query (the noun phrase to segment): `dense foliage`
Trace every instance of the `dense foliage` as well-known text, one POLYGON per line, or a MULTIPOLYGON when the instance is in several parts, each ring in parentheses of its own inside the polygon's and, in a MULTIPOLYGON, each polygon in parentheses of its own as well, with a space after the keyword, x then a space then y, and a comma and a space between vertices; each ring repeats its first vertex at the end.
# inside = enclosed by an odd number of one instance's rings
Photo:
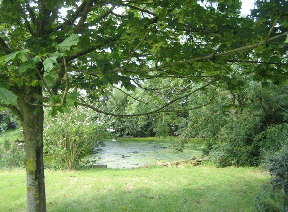
POLYGON ((72 110, 68 113, 63 114, 59 114, 55 117, 47 116, 45 123, 44 140, 44 153, 45 163, 47 168, 52 168, 56 169, 63 168, 74 169, 79 167, 82 158, 90 154, 93 154, 93 149, 101 144, 101 140, 109 138, 109 134, 106 130, 105 125, 97 123, 90 111, 79 107, 79 108, 72 110))
POLYGON ((166 107, 166 112, 162 112, 145 115, 138 117, 107 118, 103 117, 115 132, 117 136, 180 136, 182 141, 176 148, 181 150, 188 138, 199 138, 207 141, 206 147, 202 153, 207 156, 219 166, 225 166, 234 165, 238 166, 249 165, 259 165, 266 155, 277 151, 283 146, 284 142, 287 138, 288 108, 288 96, 286 84, 276 85, 272 83, 264 85, 252 79, 248 76, 237 76, 240 83, 236 88, 232 88, 224 84, 218 87, 212 86, 199 90, 193 82, 186 80, 155 80, 152 84, 143 82, 141 86, 131 92, 119 87, 114 87, 106 98, 107 111, 123 114, 124 113, 134 113, 143 114, 147 113, 147 109, 156 108, 160 107, 164 102, 171 102, 171 93, 186 93, 190 94, 184 99, 179 99, 166 107), (156 94, 160 99, 152 98, 156 94))
POLYGON ((266 186, 261 193, 257 196, 256 203, 257 203, 256 208, 259 211, 282 211, 284 212, 288 210, 288 152, 287 128, 287 127, 286 125, 286 131, 282 131, 281 134, 286 133, 286 139, 282 145, 282 148, 274 153, 267 155, 264 166, 268 169, 271 175, 271 184, 266 186))
MULTIPOLYGON (((43 156, 43 137, 44 107, 50 107, 52 115, 62 112, 67 112, 69 107, 81 105, 88 107, 99 113, 121 117, 121 107, 119 111, 107 108, 107 93, 111 92, 111 86, 121 86, 129 91, 134 90, 146 83, 145 87, 154 91, 147 99, 149 106, 131 105, 140 109, 147 108, 145 114, 151 116, 141 119, 132 119, 137 125, 131 129, 125 128, 128 134, 142 135, 133 128, 156 134, 174 134, 175 128, 187 125, 187 112, 193 108, 207 105, 211 98, 193 102, 192 94, 209 89, 213 94, 213 89, 221 91, 224 84, 230 89, 240 87, 241 82, 234 73, 236 69, 243 76, 249 75, 253 80, 261 81, 264 86, 272 82, 278 85, 287 81, 287 33, 288 23, 287 12, 288 2, 283 0, 258 0, 251 16, 245 17, 240 15, 241 1, 219 0, 204 1, 190 0, 181 0, 151 1, 147 0, 131 1, 113 0, 109 1, 79 0, 38 0, 1 0, 0 5, 0 107, 9 108, 19 119, 22 125, 26 151, 27 189, 27 211, 46 211, 43 156), (171 89, 165 82, 176 87, 171 89), (157 89, 157 80, 161 87, 157 89), (180 109, 180 114, 175 110, 180 109)), ((258 134, 258 129, 250 127, 245 133, 253 130, 258 134)), ((116 128, 123 127, 115 121, 116 128)), ((216 130, 211 133, 217 137, 216 130)))
POLYGON ((5 131, 5 137, 3 132, 0 137, 0 168, 13 168, 24 167, 25 165, 25 153, 23 141, 21 141, 21 132, 18 128, 17 130, 9 131, 5 131))

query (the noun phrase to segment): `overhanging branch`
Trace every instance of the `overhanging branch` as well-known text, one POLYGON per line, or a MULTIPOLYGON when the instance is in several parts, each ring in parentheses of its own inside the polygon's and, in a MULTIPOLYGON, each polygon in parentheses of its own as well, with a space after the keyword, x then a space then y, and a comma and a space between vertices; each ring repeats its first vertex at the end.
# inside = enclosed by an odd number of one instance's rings
MULTIPOLYGON (((156 72, 164 70, 168 68, 185 64, 192 64, 195 62, 209 62, 218 58, 225 56, 233 55, 238 53, 242 53, 254 49, 259 46, 264 45, 268 42, 275 40, 283 36, 288 35, 288 32, 278 35, 261 42, 251 45, 249 45, 230 50, 222 52, 209 54, 209 55, 198 57, 186 60, 179 61, 157 66, 158 67, 129 70, 129 67, 125 68, 116 68, 109 71, 109 72, 113 72, 118 73, 122 72, 134 74, 136 75, 140 73, 145 76, 149 78, 153 78, 153 75, 149 74, 149 72, 156 72)), ((99 48, 103 47, 115 41, 113 39, 109 40, 109 39, 103 43, 89 48, 81 52, 79 52, 67 58, 67 61, 69 61, 89 53, 99 48)), ((263 61, 237 60, 233 60, 227 59, 226 62, 245 63, 271 64, 280 65, 287 65, 287 63, 277 63, 268 61, 268 62, 263 61)), ((212 77, 210 76, 190 76, 186 74, 182 76, 176 72, 173 75, 165 73, 162 75, 157 75, 157 77, 175 77, 179 78, 184 77, 196 78, 203 77, 212 77)), ((94 73, 89 73, 92 75, 94 73)))
MULTIPOLYGON (((142 116, 147 115, 160 113, 165 112, 174 112, 178 110, 163 110, 166 108, 170 105, 184 98, 186 98, 190 96, 200 90, 212 84, 213 81, 211 81, 203 86, 192 91, 187 94, 186 94, 171 101, 152 111, 144 113, 132 114, 117 114, 109 112, 104 111, 92 105, 88 104, 83 100, 82 101, 79 105, 87 107, 99 113, 106 114, 104 115, 109 115, 117 117, 129 117, 142 116)), ((204 104, 204 105, 193 108, 186 109, 182 109, 179 111, 186 111, 201 108, 205 105, 210 104, 208 103, 204 104)))
POLYGON ((66 58, 68 64, 69 61, 70 63, 70 61, 85 55, 94 51, 97 49, 102 48, 107 45, 111 43, 115 42, 115 39, 111 38, 109 38, 105 40, 100 44, 92 46, 82 51, 78 52, 73 55, 70 56, 66 58))
POLYGON ((152 15, 156 17, 156 14, 146 9, 137 7, 137 6, 132 5, 128 4, 118 4, 121 6, 129 7, 129 8, 137 10, 141 12, 146 13, 152 15))

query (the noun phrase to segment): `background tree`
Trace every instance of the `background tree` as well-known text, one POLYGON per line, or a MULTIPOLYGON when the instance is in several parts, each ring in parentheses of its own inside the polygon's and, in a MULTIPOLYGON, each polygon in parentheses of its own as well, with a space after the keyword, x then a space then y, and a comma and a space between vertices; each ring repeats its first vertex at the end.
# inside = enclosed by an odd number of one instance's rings
MULTIPOLYGON (((43 133, 44 107, 52 107, 51 114, 56 114, 56 111, 65 112, 69 106, 84 105, 98 112, 112 115, 104 109, 91 105, 92 101, 102 101, 101 96, 111 85, 120 83, 129 90, 136 87, 131 80, 141 80, 155 78, 192 78, 203 86, 231 80, 230 73, 232 72, 231 63, 259 64, 255 75, 280 80, 274 72, 281 73, 282 79, 287 75, 287 70, 283 68, 286 58, 282 50, 287 48, 286 38, 287 32, 287 1, 260 2, 261 7, 255 14, 256 19, 239 17, 241 2, 224 0, 199 2, 195 0, 140 1, 103 0, 99 1, 89 0, 53 0, 49 1, 43 0, 36 1, 24 0, 2 0, 0 4, 0 82, 1 106, 5 106, 18 116, 22 124, 26 151, 27 189, 27 211, 46 211, 43 157, 43 133), (83 99, 81 92, 86 91, 87 99, 83 99), (265 11, 269 12, 269 17, 265 20, 265 11), (121 8, 124 12, 118 12, 116 8, 121 8), (278 10, 270 9, 276 5, 278 10)), ((154 111, 159 112, 178 99, 173 96, 169 101, 154 111)))

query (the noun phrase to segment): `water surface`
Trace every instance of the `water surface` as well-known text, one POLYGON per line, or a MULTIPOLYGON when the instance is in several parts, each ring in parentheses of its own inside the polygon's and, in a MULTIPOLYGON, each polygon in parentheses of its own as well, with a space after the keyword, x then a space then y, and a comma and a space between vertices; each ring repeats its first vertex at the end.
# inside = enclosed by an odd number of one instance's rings
POLYGON ((113 168, 111 169, 120 168, 134 168, 141 167, 145 165, 152 165, 160 161, 168 161, 183 160, 187 160, 194 156, 198 157, 202 154, 200 150, 197 150, 188 144, 182 153, 179 152, 171 148, 171 143, 167 142, 163 143, 158 141, 149 140, 151 141, 142 140, 144 141, 117 141, 106 141, 104 147, 95 148, 95 153, 87 158, 92 163, 96 165, 107 165, 107 168, 113 168))

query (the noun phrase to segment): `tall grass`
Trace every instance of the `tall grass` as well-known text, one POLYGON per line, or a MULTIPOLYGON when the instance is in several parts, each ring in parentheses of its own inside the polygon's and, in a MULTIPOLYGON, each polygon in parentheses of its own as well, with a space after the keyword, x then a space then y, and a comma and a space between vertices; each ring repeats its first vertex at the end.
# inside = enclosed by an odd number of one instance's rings
MULTIPOLYGON (((255 195, 260 192, 261 186, 269 181, 269 176, 255 168, 236 168, 232 167, 224 168, 219 168, 204 166, 194 167, 189 166, 182 168, 177 168, 151 167, 146 169, 114 170, 96 169, 77 171, 46 171, 47 210, 55 212, 92 211, 157 211, 161 212, 170 211, 234 211, 255 211, 255 195)), ((25 211, 25 170, 0 171, 0 211, 25 211)))

